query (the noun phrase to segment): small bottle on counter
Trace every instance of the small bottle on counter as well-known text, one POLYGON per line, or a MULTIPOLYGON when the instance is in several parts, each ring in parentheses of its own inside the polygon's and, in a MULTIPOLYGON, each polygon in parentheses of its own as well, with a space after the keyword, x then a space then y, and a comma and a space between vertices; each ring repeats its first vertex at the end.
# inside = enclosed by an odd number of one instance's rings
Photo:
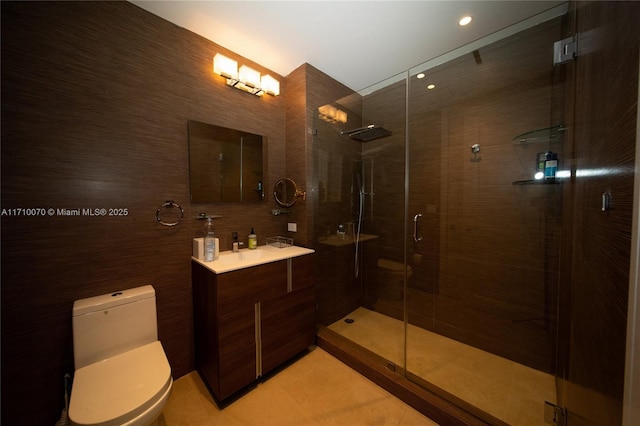
POLYGON ((256 249, 257 247, 257 236, 254 231, 254 229, 252 226, 251 231, 251 232, 248 237, 248 248, 251 249, 256 249))
POLYGON ((204 250, 205 256, 204 260, 208 262, 213 261, 215 257, 215 236, 213 223, 213 219, 209 216, 204 226, 204 250))

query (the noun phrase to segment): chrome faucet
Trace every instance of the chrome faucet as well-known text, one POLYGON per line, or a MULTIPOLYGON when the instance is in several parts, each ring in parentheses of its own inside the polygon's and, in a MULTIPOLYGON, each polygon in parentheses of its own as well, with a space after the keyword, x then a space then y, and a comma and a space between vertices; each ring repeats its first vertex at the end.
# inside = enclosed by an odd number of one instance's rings
POLYGON ((233 252, 237 252, 239 251, 238 236, 237 232, 232 232, 232 236, 233 240, 232 250, 233 252))
POLYGON ((232 247, 232 251, 234 252, 238 252, 240 248, 244 246, 244 243, 238 241, 238 233, 236 232, 232 232, 233 243, 232 247))

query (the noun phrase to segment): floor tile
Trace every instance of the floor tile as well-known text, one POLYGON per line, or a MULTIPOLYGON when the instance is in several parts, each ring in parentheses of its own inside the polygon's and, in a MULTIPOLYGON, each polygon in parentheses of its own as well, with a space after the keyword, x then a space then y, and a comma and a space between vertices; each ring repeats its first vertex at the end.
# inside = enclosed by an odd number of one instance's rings
POLYGON ((253 425, 268 426, 355 426, 364 425, 415 426, 433 426, 437 424, 321 349, 315 348, 303 357, 264 381, 222 410, 217 406, 197 372, 193 372, 175 381, 172 394, 159 421, 159 426, 249 426, 253 425))

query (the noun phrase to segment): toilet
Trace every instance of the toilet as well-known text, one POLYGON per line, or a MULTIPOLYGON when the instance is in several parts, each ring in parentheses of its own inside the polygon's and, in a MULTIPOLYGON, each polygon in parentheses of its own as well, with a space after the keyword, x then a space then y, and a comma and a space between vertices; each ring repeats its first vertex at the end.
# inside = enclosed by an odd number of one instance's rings
POLYGON ((162 346, 157 337, 156 296, 154 288, 150 285, 74 301, 72 317, 75 370, 68 414, 71 425, 130 426, 145 426, 155 424, 169 397, 173 383, 170 367, 162 346))

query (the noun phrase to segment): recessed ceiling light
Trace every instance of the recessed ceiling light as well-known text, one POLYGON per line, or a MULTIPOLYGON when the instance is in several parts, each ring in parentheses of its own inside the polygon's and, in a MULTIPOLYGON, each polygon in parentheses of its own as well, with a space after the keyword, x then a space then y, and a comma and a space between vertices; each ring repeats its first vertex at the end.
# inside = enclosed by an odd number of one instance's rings
POLYGON ((424 73, 420 73, 415 76, 419 79, 423 79, 425 76, 425 74, 424 73))
POLYGON ((459 20, 459 26, 465 26, 469 24, 472 20, 472 17, 468 15, 463 17, 459 20))
POLYGON ((436 86, 434 84, 430 84, 426 86, 428 88, 426 89, 433 90, 436 86))

